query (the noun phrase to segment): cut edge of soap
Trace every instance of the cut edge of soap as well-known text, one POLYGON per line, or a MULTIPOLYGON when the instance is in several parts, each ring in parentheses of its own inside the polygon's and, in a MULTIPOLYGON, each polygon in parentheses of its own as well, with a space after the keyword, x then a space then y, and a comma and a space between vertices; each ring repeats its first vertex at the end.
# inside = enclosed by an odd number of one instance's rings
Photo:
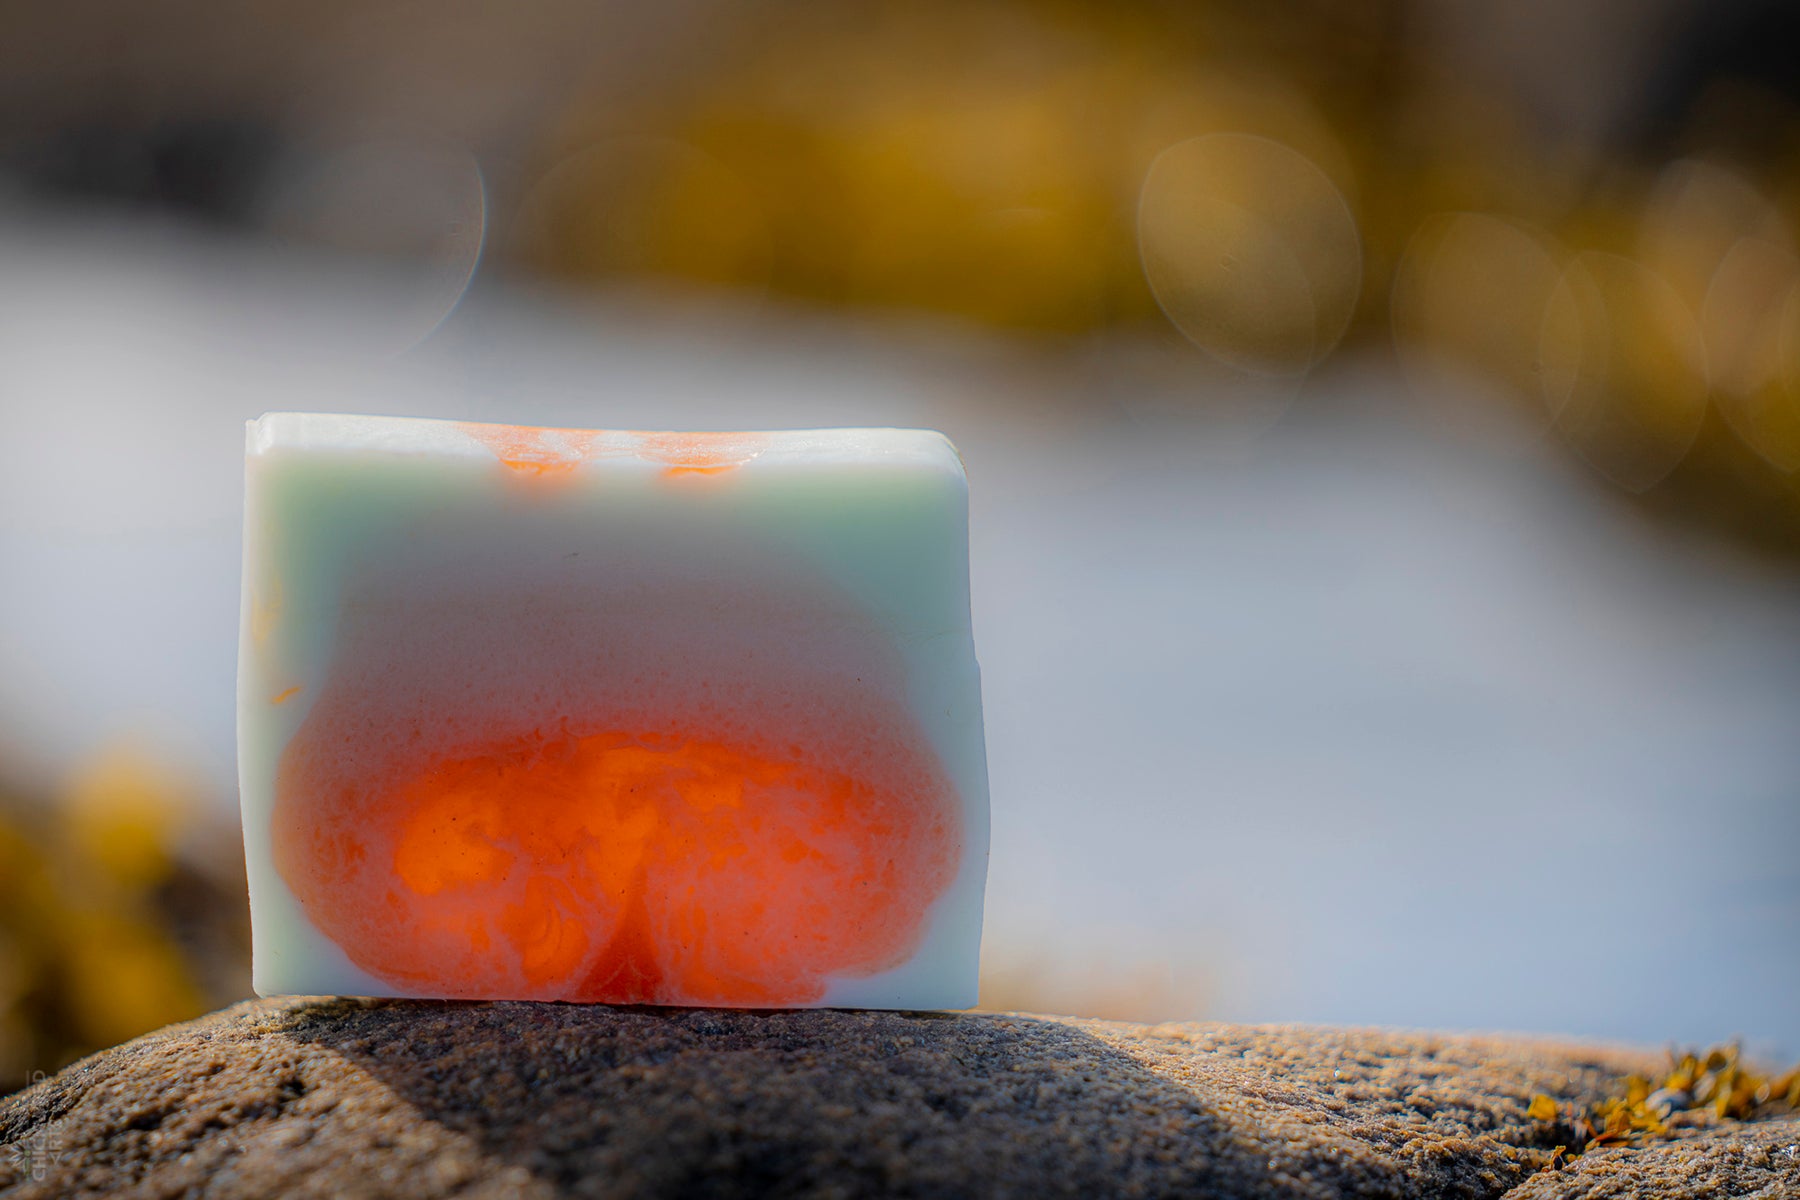
POLYGON ((503 431, 522 436, 569 435, 600 439, 608 450, 627 451, 675 437, 757 438, 764 447, 746 466, 756 463, 833 463, 850 456, 864 462, 873 458, 888 464, 938 468, 964 475, 961 453, 944 433, 933 429, 879 426, 727 431, 678 431, 527 426, 433 418, 307 412, 273 411, 246 422, 246 458, 257 458, 283 453, 380 453, 419 457, 441 455, 476 459, 493 457, 493 450, 471 431, 503 431))

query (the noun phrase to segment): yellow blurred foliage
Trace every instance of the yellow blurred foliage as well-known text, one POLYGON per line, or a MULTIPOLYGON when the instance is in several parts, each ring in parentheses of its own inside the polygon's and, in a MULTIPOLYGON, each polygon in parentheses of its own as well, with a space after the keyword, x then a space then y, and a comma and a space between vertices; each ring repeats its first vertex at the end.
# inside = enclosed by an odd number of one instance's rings
POLYGON ((1196 50, 1130 11, 1005 4, 933 4, 873 8, 860 19, 784 30, 669 109, 635 115, 576 106, 545 141, 521 221, 524 256, 547 271, 584 278, 658 273, 779 292, 827 303, 933 311, 1018 330, 1062 334, 1157 316, 1140 269, 1134 229, 1138 193, 1149 165, 1170 144, 1202 134, 1233 131, 1273 138, 1317 165, 1342 190, 1352 190, 1353 176, 1344 147, 1298 89, 1258 71, 1201 70, 1196 50), (647 156, 617 135, 622 122, 657 130, 662 152, 647 156))
POLYGON ((1680 463, 1700 431, 1707 400, 1706 350, 1691 312, 1671 284, 1636 261, 1590 250, 1575 257, 1565 272, 1547 307, 1541 349, 1545 395, 1558 429, 1603 475, 1629 490, 1640 491, 1658 482, 1680 463))
MULTIPOLYGON (((1800 190, 1800 159, 1708 157, 1705 140, 1750 120, 1800 146, 1800 113, 1771 100, 1714 99, 1687 118, 1698 152, 1656 163, 1606 144, 1552 139, 1515 102, 1459 71, 1386 0, 1271 8, 1219 0, 1180 9, 1035 0, 747 9, 704 71, 632 104, 578 97, 547 124, 526 158, 511 253, 545 272, 584 280, 659 277, 782 295, 824 305, 934 313, 1044 339, 1174 328, 1245 382, 1312 371, 1340 347, 1395 349, 1422 402, 1480 436, 1553 436, 1606 480, 1653 503, 1716 513, 1800 551, 1800 270, 1789 213, 1800 190)), ((1196 405, 1221 390, 1196 383, 1196 405)))
POLYGON ((122 742, 98 753, 56 795, 31 797, 0 791, 0 1093, 25 1084, 33 1072, 52 1072, 76 1057, 203 1012, 247 992, 247 917, 236 839, 222 836, 185 844, 208 823, 195 786, 142 745, 122 742))
POLYGON ((68 984, 73 1030, 85 1040, 101 1046, 112 1045, 171 1022, 187 1019, 205 1011, 205 1002, 183 956, 166 931, 144 915, 104 910, 71 910, 61 920, 62 952, 60 967, 68 984))
POLYGON ((190 797, 194 789, 144 748, 124 743, 108 747, 74 775, 55 810, 72 859, 92 864, 111 886, 140 890, 160 882, 171 871, 173 841, 178 832, 193 816, 190 797))

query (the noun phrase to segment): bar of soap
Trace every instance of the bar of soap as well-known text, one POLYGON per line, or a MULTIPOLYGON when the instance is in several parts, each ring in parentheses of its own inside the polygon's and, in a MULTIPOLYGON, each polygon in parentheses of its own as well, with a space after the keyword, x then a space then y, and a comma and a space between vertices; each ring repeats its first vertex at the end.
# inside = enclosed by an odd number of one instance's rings
POLYGON ((241 789, 258 993, 521 999, 694 1006, 956 1008, 974 1004, 988 839, 986 768, 969 613, 966 480, 955 449, 937 432, 887 429, 692 434, 553 430, 379 417, 275 413, 249 423, 239 711, 241 789))

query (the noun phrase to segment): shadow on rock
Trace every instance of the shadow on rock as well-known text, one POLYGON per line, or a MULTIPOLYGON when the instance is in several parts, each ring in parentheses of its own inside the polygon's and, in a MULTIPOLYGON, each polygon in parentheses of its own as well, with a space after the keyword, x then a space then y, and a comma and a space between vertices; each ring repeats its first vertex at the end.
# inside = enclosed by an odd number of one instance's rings
POLYGON ((1065 1018, 860 1012, 631 1009, 551 1004, 287 999, 249 1002, 98 1054, 0 1104, 0 1190, 8 1199, 143 1194, 231 1197, 452 1197, 1013 1196, 1422 1197, 1493 1200, 1546 1165, 1557 1126, 1529 1116, 1531 1097, 1549 1091, 1574 1111, 1593 1103, 1648 1059, 1581 1046, 1364 1030, 1214 1025, 1146 1027, 1065 1018))
POLYGON ((1285 1145, 1279 1165, 1234 1122, 1220 1122, 1194 1092, 1158 1076, 1098 1038, 1059 1023, 1017 1016, 694 1010, 631 1010, 529 1003, 461 1004, 338 1001, 292 1010, 285 1036, 342 1053, 383 1082, 420 1113, 561 1190, 625 1195, 738 1196, 817 1193, 958 1195, 1171 1193, 1241 1195, 1329 1193, 1408 1193, 1400 1172, 1373 1161, 1352 1161, 1328 1138, 1307 1153, 1285 1145))

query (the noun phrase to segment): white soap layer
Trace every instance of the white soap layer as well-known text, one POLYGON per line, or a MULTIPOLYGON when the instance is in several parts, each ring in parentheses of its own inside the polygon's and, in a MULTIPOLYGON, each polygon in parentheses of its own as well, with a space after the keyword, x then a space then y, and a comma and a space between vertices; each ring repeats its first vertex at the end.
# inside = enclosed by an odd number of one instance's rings
POLYGON ((240 771, 258 993, 448 996, 743 1005, 959 1008, 974 1004, 989 826, 978 678, 969 622, 966 482, 955 450, 936 432, 870 429, 708 435, 532 430, 393 418, 274 413, 249 424, 239 712, 240 771))

